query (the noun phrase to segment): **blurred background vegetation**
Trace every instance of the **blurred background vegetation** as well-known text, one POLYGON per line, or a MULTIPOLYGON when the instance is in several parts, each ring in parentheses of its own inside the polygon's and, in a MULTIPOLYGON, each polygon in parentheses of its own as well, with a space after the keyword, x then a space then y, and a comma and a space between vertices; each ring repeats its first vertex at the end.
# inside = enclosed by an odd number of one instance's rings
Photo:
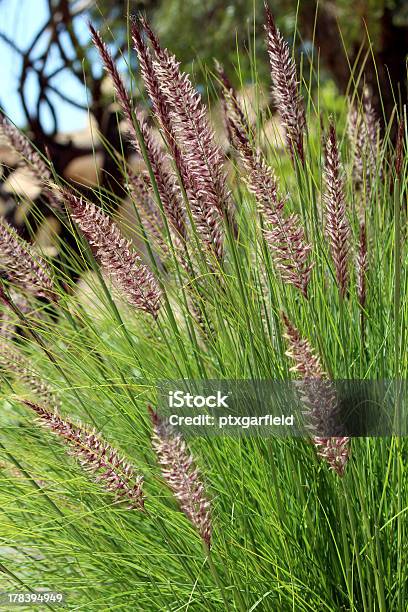
MULTIPOLYGON (((114 93, 105 78, 96 52, 90 42, 87 23, 91 18, 111 47, 121 70, 126 74, 126 61, 130 60, 136 75, 135 54, 129 54, 127 14, 145 13, 164 44, 176 54, 185 69, 194 74, 194 81, 205 96, 210 95, 215 106, 216 88, 208 87, 208 73, 214 70, 214 57, 222 62, 232 82, 238 89, 254 80, 254 63, 257 76, 267 96, 270 80, 263 28, 264 16, 263 0, 90 0, 0 0, 0 52, 2 56, 0 106, 7 115, 28 133, 37 148, 52 160, 56 172, 91 196, 87 189, 97 186, 107 189, 118 203, 124 197, 121 174, 113 152, 132 154, 118 129, 117 107, 112 102, 114 93)), ((347 94, 350 81, 369 84, 378 116, 385 120, 389 119, 396 100, 401 105, 407 102, 408 0, 307 0, 269 0, 279 27, 294 49, 298 65, 302 65, 307 79, 310 58, 320 74, 320 82, 327 83, 335 101, 336 94, 347 94)), ((18 168, 17 160, 5 150, 0 141, 0 211, 26 239, 36 230, 36 218, 30 215, 31 206, 26 202, 27 181, 22 189, 10 179, 18 168)), ((30 189, 31 198, 46 217, 49 213, 38 192, 30 189)))
MULTIPOLYGON (((375 94, 378 86, 373 57, 376 62, 386 113, 390 112, 393 105, 391 88, 402 103, 406 101, 406 63, 408 48, 408 0, 311 0, 272 0, 270 4, 280 28, 290 42, 295 43, 296 53, 310 53, 314 46, 315 55, 319 54, 322 66, 328 78, 333 78, 341 92, 345 92, 349 83, 351 70, 357 63, 356 73, 364 66, 365 79, 375 94), (294 31, 298 30, 294 41, 294 31)), ((164 44, 170 47, 179 58, 187 70, 194 71, 199 82, 203 83, 203 67, 212 68, 213 58, 217 58, 224 63, 233 81, 237 64, 237 47, 240 51, 240 69, 248 81, 251 77, 249 54, 255 55, 260 78, 268 80, 268 69, 264 48, 263 25, 263 0, 146 0, 141 2, 136 0, 124 0, 114 3, 106 0, 91 11, 97 20, 101 12, 113 20, 113 30, 118 40, 123 40, 125 35, 123 16, 129 7, 131 13, 142 10, 147 13, 164 44)))
MULTIPOLYGON (((83 84, 86 73, 89 92, 86 100, 94 104, 93 110, 99 121, 103 95, 100 84, 100 68, 86 32, 86 20, 92 19, 116 49, 127 57, 127 14, 146 13, 165 46, 171 48, 188 72, 193 72, 198 85, 205 89, 207 69, 213 70, 213 59, 217 58, 224 64, 233 82, 238 86, 237 69, 239 49, 239 69, 245 81, 253 79, 250 56, 255 57, 259 79, 267 84, 269 79, 263 32, 263 0, 98 0, 35 0, 36 7, 44 6, 44 18, 39 30, 33 30, 20 0, 0 0, 0 13, 2 17, 21 6, 14 14, 26 31, 23 48, 18 49, 12 34, 0 28, 1 39, 21 54, 23 67, 16 61, 15 72, 21 71, 20 80, 4 84, 19 91, 21 98, 29 77, 37 79, 37 101, 21 100, 27 125, 33 129, 43 107, 48 107, 43 114, 48 117, 49 131, 58 129, 58 109, 51 101, 55 95, 50 70, 51 56, 59 55, 61 60, 58 74, 71 72, 83 84), (45 44, 39 45, 40 40, 48 40, 45 44)), ((365 79, 377 94, 377 77, 371 55, 375 58, 386 114, 391 113, 393 95, 402 102, 406 101, 406 64, 408 45, 408 0, 299 0, 271 0, 271 7, 281 30, 294 46, 297 55, 314 53, 327 78, 332 78, 342 94, 346 91, 352 68, 357 65, 355 73, 363 69, 365 79)), ((0 99, 6 111, 8 92, 3 88, 0 99)), ((70 98, 62 85, 57 94, 70 98)), ((78 99, 70 99, 74 106, 78 99)))

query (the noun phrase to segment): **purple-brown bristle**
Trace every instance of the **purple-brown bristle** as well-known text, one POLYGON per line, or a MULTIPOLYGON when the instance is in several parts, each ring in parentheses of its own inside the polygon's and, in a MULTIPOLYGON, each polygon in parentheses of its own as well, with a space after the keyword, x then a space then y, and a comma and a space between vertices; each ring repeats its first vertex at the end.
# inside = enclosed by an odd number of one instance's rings
POLYGON ((351 145, 352 153, 352 170, 354 186, 359 191, 363 191, 364 187, 367 200, 371 196, 373 185, 376 179, 377 162, 379 147, 381 143, 380 134, 380 123, 377 117, 371 98, 369 91, 366 87, 363 93, 363 99, 361 109, 355 105, 350 103, 347 119, 349 141, 351 145))
POLYGON ((228 77, 222 65, 217 60, 215 63, 216 71, 221 83, 221 99, 223 107, 224 120, 231 145, 233 142, 233 124, 246 135, 251 134, 251 128, 244 112, 238 99, 237 94, 228 77))
POLYGON ((180 63, 167 50, 161 48, 157 39, 146 22, 142 22, 155 54, 151 64, 155 85, 153 97, 166 108, 166 120, 171 128, 165 128, 165 134, 171 132, 171 139, 176 142, 182 157, 181 174, 189 201, 193 217, 199 233, 206 244, 219 259, 223 256, 223 236, 222 219, 231 220, 230 194, 226 184, 226 178, 221 150, 216 143, 214 134, 207 117, 207 111, 198 92, 194 89, 187 74, 180 71, 180 63))
POLYGON ((88 431, 81 425, 74 424, 62 418, 56 411, 52 411, 45 407, 27 400, 21 400, 23 404, 34 411, 43 425, 50 429, 70 447, 70 452, 80 463, 85 470, 95 474, 97 482, 109 492, 115 493, 117 501, 127 503, 129 509, 143 509, 144 505, 143 486, 143 477, 137 474, 132 466, 120 455, 118 451, 93 431, 88 431))
POLYGON ((10 283, 20 288, 37 296, 46 298, 52 301, 56 302, 58 299, 53 282, 51 273, 45 261, 37 254, 29 244, 19 237, 14 229, 4 220, 0 219, 0 268, 10 283))
POLYGON ((330 122, 329 131, 326 141, 326 159, 324 171, 325 183, 325 191, 324 196, 325 206, 326 231, 329 241, 331 254, 333 259, 336 277, 338 284, 341 297, 345 298, 349 280, 349 247, 350 229, 347 217, 345 193, 336 133, 333 121, 330 122))
POLYGON ((272 93, 282 124, 285 130, 287 144, 292 160, 297 155, 302 164, 304 164, 304 135, 306 127, 306 122, 303 101, 300 93, 297 79, 295 63, 291 55, 289 47, 277 27, 267 2, 265 1, 267 46, 270 62, 271 74, 273 82, 272 93))
POLYGON ((90 24, 89 26, 93 41, 98 50, 106 70, 113 82, 118 102, 127 120, 132 143, 138 153, 142 156, 142 151, 137 132, 134 125, 135 120, 138 120, 148 159, 152 169, 154 177, 163 207, 172 228, 180 238, 185 238, 185 217, 176 177, 172 171, 165 154, 160 147, 145 119, 139 112, 135 112, 129 95, 108 48, 95 28, 90 24))
POLYGON ((20 130, 13 125, 0 113, 0 132, 6 139, 8 143, 19 155, 22 161, 26 163, 35 173, 41 182, 47 183, 51 180, 52 176, 50 169, 41 156, 35 149, 27 138, 23 134, 20 130))
POLYGON ((205 492, 205 488, 199 472, 195 466, 193 458, 180 434, 174 432, 168 424, 161 420, 156 411, 149 406, 149 412, 153 426, 154 434, 152 440, 153 447, 160 465, 163 477, 178 500, 181 509, 197 530, 205 544, 210 547, 212 530, 210 510, 210 502, 205 492))
POLYGON ((278 198, 276 178, 272 169, 261 152, 254 149, 243 129, 232 120, 230 120, 231 129, 233 134, 233 141, 239 153, 247 173, 246 181, 249 189, 256 199, 261 213, 264 218, 268 228, 265 232, 265 237, 270 247, 271 253, 276 267, 283 279, 298 288, 306 298, 313 264, 308 261, 312 246, 306 242, 304 231, 297 215, 293 214, 286 215, 284 211, 284 203, 278 198))
POLYGON ((303 380, 300 384, 301 398, 306 407, 311 430, 317 431, 320 435, 314 435, 313 439, 318 455, 326 460, 330 468, 334 470, 339 476, 343 476, 350 454, 350 442, 348 437, 342 436, 321 437, 321 432, 327 430, 327 428, 335 419, 338 409, 335 391, 326 373, 322 367, 320 360, 313 350, 308 340, 302 338, 298 330, 290 321, 286 315, 282 312, 282 318, 284 326, 284 336, 288 345, 288 350, 286 354, 295 364, 290 370, 301 375, 303 380))
POLYGON ((78 226, 89 243, 96 257, 105 271, 115 280, 122 290, 129 303, 139 309, 147 312, 156 318, 159 310, 161 294, 157 281, 149 270, 141 261, 140 257, 134 250, 129 240, 124 237, 114 222, 94 204, 86 201, 81 197, 77 196, 67 189, 61 189, 61 197, 67 206, 72 218, 78 226))

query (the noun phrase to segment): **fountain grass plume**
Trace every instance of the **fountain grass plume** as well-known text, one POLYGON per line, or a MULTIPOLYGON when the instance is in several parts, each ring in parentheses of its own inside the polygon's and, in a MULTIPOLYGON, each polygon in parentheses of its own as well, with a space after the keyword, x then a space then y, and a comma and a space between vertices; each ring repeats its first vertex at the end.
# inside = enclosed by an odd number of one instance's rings
POLYGON ((31 245, 18 236, 17 232, 3 219, 0 219, 0 269, 5 278, 13 285, 36 296, 45 298, 55 302, 59 300, 54 285, 51 271, 43 258, 36 253, 31 245))
POLYGON ((303 165, 305 161, 304 152, 304 139, 306 127, 306 121, 303 100, 299 90, 299 84, 297 79, 295 62, 291 55, 289 47, 276 25, 271 10, 265 1, 266 23, 265 27, 267 42, 267 48, 270 61, 271 74, 273 83, 272 90, 272 95, 283 126, 285 131, 287 144, 292 160, 297 156, 303 165))
POLYGON ((62 418, 58 413, 36 403, 26 400, 19 400, 26 406, 35 412, 42 425, 48 428, 70 447, 70 452, 79 462, 85 471, 94 474, 98 483, 108 491, 114 493, 117 502, 126 502, 128 509, 144 509, 143 477, 136 472, 133 466, 124 459, 117 450, 93 431, 89 431, 81 424, 76 425, 69 421, 62 418))
POLYGON ((278 197, 278 189, 275 175, 273 170, 267 162, 261 151, 255 149, 240 125, 236 123, 230 117, 230 124, 233 136, 233 142, 239 153, 246 172, 246 182, 250 191, 255 197, 260 211, 265 221, 267 228, 264 233, 276 267, 282 278, 300 290, 303 295, 307 298, 307 290, 311 275, 313 264, 309 259, 312 246, 306 242, 304 230, 298 216, 294 213, 287 215, 284 210, 284 201, 278 197))
POLYGON ((223 153, 215 140, 215 136, 208 120, 207 110, 202 101, 199 93, 193 86, 187 74, 181 71, 179 61, 166 49, 162 49, 157 38, 146 21, 142 22, 154 52, 152 64, 156 86, 159 94, 166 106, 172 137, 181 152, 183 163, 182 177, 195 223, 203 241, 220 261, 223 255, 223 220, 233 224, 232 218, 230 192, 227 187, 223 153))
POLYGON ((185 442, 179 433, 174 432, 170 426, 160 418, 156 411, 149 405, 149 411, 153 426, 153 433, 152 444, 160 466, 163 477, 179 502, 180 508, 197 530, 203 541, 209 549, 211 542, 211 536, 212 530, 210 510, 210 502, 206 494, 205 488, 199 472, 195 466, 193 457, 188 450, 185 442))
POLYGON ((316 448, 318 455, 326 461, 331 469, 340 477, 344 475, 346 466, 350 456, 350 439, 345 436, 326 436, 321 434, 337 426, 338 408, 335 391, 326 373, 323 369, 319 358, 313 350, 308 340, 301 337, 299 331, 283 312, 282 317, 284 328, 284 337, 287 342, 288 348, 286 355, 294 362, 291 371, 302 376, 302 380, 298 385, 301 398, 306 408, 306 415, 308 419, 313 437, 313 442, 316 448), (312 433, 317 430, 318 435, 312 433))
POLYGON ((123 235, 115 223, 94 204, 83 199, 67 189, 61 188, 60 196, 68 208, 70 215, 75 222, 90 245, 95 257, 100 263, 102 268, 120 287, 128 302, 137 308, 150 314, 156 319, 160 307, 161 291, 155 278, 136 252, 130 242, 123 235))
POLYGON ((98 50, 106 71, 111 78, 114 85, 117 99, 126 118, 130 132, 131 141, 136 151, 142 156, 142 151, 137 131, 135 127, 135 121, 138 122, 149 162, 151 166, 163 207, 172 228, 180 238, 185 238, 185 217, 180 192, 175 175, 172 171, 166 155, 155 138, 152 131, 142 113, 135 111, 128 92, 108 48, 95 28, 89 24, 93 42, 98 50))
POLYGON ((336 277, 341 297, 345 297, 349 281, 349 269, 350 229, 347 217, 345 191, 336 132, 333 120, 330 121, 329 132, 326 141, 326 157, 324 170, 325 186, 324 198, 325 206, 326 233, 329 241, 330 249, 334 265, 336 277))

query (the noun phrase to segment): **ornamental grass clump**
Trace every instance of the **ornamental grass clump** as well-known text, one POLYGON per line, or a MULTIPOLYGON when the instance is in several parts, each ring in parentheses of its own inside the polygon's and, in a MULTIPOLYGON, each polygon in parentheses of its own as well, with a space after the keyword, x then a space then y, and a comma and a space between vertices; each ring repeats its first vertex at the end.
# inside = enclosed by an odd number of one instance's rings
MULTIPOLYGON (((44 589, 64 593, 69 609, 255 611, 404 612, 408 594, 408 571, 405 560, 407 480, 403 468, 408 446, 390 417, 405 417, 404 380, 408 377, 407 224, 406 108, 396 105, 391 118, 378 123, 373 104, 380 92, 365 93, 363 69, 353 70, 347 100, 320 74, 317 50, 298 61, 267 7, 263 55, 271 72, 267 77, 257 73, 258 44, 251 45, 249 74, 238 56, 235 71, 210 63, 207 88, 196 87, 197 64, 190 75, 143 17, 129 20, 129 61, 118 64, 101 34, 91 25, 91 38, 113 87, 122 137, 134 145, 129 160, 109 142, 107 149, 123 182, 115 194, 104 183, 93 187, 67 184, 45 161, 36 176, 58 207, 54 212, 70 239, 70 245, 50 231, 56 259, 37 234, 30 246, 5 222, 0 225, 0 572, 7 591, 44 589), (271 385, 295 391, 293 405, 285 393, 278 416, 293 416, 294 429, 219 427, 218 415, 253 418, 252 407, 267 415, 275 405, 260 392, 271 385), (186 383, 200 402, 169 407, 167 392, 184 389, 186 383), (260 390, 256 399, 239 394, 250 384, 260 390), (85 478, 63 450, 67 450, 93 478, 85 478), (206 400, 222 391, 223 404, 215 409, 206 400), (33 417, 54 435, 33 426, 33 417), (95 495, 95 478, 103 495, 95 495), (116 300, 116 285, 125 299, 116 300)), ((20 155, 37 163, 26 139, 5 125, 20 155)), ((30 202, 38 225, 50 212, 30 202)))

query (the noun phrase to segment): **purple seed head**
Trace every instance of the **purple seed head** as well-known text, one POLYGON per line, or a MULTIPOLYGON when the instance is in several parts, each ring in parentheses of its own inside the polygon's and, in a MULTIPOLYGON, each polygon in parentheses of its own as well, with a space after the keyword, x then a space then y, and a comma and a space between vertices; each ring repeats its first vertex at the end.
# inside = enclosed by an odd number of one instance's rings
POLYGON ((126 503, 128 508, 142 510, 144 506, 143 483, 143 477, 137 474, 132 466, 120 455, 118 451, 94 432, 86 430, 81 424, 76 425, 62 418, 56 411, 27 400, 22 400, 22 403, 34 411, 43 425, 48 428, 70 447, 70 452, 78 461, 85 471, 93 474, 97 482, 106 490, 115 494, 116 501, 126 503))
POLYGON ((86 201, 82 198, 77 196, 67 189, 61 189, 61 196, 68 208, 72 218, 78 226, 89 243, 96 258, 100 263, 103 270, 114 279, 122 290, 129 303, 139 309, 149 313, 156 319, 160 305, 161 293, 157 281, 149 270, 141 261, 140 257, 134 250, 129 240, 124 237, 114 222, 94 204, 86 201))
POLYGON ((180 434, 174 432, 168 424, 161 420, 157 413, 149 406, 149 411, 153 426, 154 433, 152 442, 162 473, 163 477, 179 502, 180 508, 197 530, 205 544, 210 548, 212 531, 210 509, 210 502, 206 494, 205 487, 198 470, 194 464, 194 460, 180 434))

